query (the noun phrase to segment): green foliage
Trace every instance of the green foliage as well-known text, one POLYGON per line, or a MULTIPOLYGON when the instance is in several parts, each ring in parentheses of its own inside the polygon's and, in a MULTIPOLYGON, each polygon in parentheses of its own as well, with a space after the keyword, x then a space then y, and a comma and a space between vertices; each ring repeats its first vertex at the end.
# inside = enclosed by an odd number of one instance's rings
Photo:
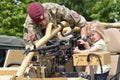
POLYGON ((119 8, 120 4, 119 5, 120 1, 120 0, 73 0, 75 1, 71 0, 45 0, 45 2, 54 2, 59 4, 64 5, 70 9, 72 9, 76 11, 80 14, 84 16, 88 21, 96 20, 96 19, 101 21, 104 22, 113 22, 120 21, 120 16, 119 18, 120 12, 120 6, 119 8))
POLYGON ((75 1, 71 0, 18 0, 16 1, 21 1, 21 4, 18 5, 14 4, 13 0, 1 0, 0 3, 0 23, 1 21, 0 26, 0 35, 6 35, 17 36, 22 37, 23 33, 23 25, 27 15, 27 9, 28 3, 35 1, 40 1, 41 3, 46 2, 54 2, 59 4, 64 5, 70 9, 74 10, 85 17, 87 21, 91 21, 96 19, 101 21, 104 22, 119 22, 120 20, 120 15, 119 17, 120 13, 120 0, 73 0, 75 1))
POLYGON ((119 5, 120 1, 118 0, 106 0, 102 1, 104 0, 100 0, 96 2, 94 6, 91 10, 92 14, 89 16, 93 19, 97 19, 104 22, 116 22, 120 20, 120 16, 119 18, 120 12, 120 6, 119 8, 120 4, 119 5))
POLYGON ((0 7, 0 23, 1 21, 0 26, 0 35, 5 35, 18 36, 22 37, 23 24, 25 20, 26 14, 26 9, 27 5, 23 3, 19 4, 21 5, 15 5, 12 1, 8 1, 4 0, 2 2, 1 0, 0 7))
MULTIPOLYGON (((1 0, 0 3, 0 23, 1 21, 0 26, 0 35, 6 35, 15 36, 22 37, 23 35, 23 25, 25 21, 27 14, 27 7, 29 3, 35 1, 39 1, 37 0, 1 0), (13 1, 18 1, 18 4, 14 4, 16 3, 13 1), (20 1, 20 5, 19 3, 20 1)), ((42 2, 45 0, 41 0, 42 2)))

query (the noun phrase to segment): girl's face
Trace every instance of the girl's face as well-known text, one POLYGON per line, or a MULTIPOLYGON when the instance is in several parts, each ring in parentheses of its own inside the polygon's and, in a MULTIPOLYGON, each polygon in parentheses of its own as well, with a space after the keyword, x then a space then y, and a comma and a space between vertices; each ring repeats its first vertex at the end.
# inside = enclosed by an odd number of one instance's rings
POLYGON ((89 36, 90 41, 94 43, 101 39, 101 37, 99 33, 95 31, 92 31, 90 35, 89 36))
POLYGON ((39 25, 46 26, 49 22, 49 16, 47 12, 45 12, 44 15, 44 19, 38 23, 41 24, 39 25))

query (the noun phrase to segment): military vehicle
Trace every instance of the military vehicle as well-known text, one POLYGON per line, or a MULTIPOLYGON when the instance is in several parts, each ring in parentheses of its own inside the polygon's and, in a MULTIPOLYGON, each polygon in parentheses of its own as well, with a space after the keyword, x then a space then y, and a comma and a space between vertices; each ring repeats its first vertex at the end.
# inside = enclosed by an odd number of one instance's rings
POLYGON ((49 23, 46 29, 46 31, 45 36, 40 39, 36 44, 32 44, 34 45, 33 49, 25 49, 25 45, 23 41, 22 42, 16 39, 18 39, 19 38, 13 39, 3 39, 2 41, 6 43, 9 42, 10 44, 5 45, 1 45, 0 47, 5 47, 2 49, 7 49, 7 52, 5 57, 5 61, 3 65, 0 69, 0 80, 94 80, 93 78, 93 74, 90 73, 94 71, 92 71, 88 68, 93 65, 101 65, 110 63, 111 65, 111 70, 109 75, 108 80, 118 80, 120 79, 119 76, 120 71, 119 66, 120 65, 119 58, 119 53, 120 49, 119 48, 120 44, 119 37, 120 33, 119 31, 120 23, 103 23, 107 29, 106 31, 108 34, 110 38, 110 41, 107 46, 108 46, 108 52, 96 52, 90 53, 90 52, 78 54, 72 54, 73 47, 77 46, 76 45, 76 41, 80 38, 79 36, 77 37, 73 35, 72 36, 68 36, 72 34, 76 31, 79 31, 80 29, 79 27, 70 25, 70 24, 64 21, 61 22, 56 25, 52 23, 49 23), (76 72, 75 67, 76 66, 82 66, 82 65, 88 67, 85 72, 76 72), (59 33, 60 33, 62 37, 61 39, 51 39, 58 34, 59 33), (15 42, 16 40, 19 42, 15 42), (19 44, 19 45, 15 45, 17 44, 19 44), (20 44, 18 43, 21 42, 20 44), (11 45, 13 46, 8 46, 11 45), (22 47, 21 45, 22 43, 22 47))

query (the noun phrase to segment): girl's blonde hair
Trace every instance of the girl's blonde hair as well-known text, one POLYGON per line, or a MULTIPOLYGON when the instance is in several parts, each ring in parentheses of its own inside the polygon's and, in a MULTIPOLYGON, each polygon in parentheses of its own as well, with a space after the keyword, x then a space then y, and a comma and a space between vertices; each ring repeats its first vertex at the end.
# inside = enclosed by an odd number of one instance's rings
POLYGON ((92 31, 95 31, 99 33, 104 41, 107 43, 108 42, 108 38, 105 32, 105 28, 104 25, 102 25, 100 21, 94 20, 96 21, 91 21, 93 22, 89 23, 87 30, 87 34, 89 35, 92 31))

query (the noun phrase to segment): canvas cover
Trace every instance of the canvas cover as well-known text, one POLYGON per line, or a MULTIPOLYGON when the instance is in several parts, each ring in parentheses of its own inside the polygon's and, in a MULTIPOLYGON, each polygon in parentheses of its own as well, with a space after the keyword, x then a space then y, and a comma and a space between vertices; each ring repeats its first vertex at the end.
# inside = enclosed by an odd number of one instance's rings
POLYGON ((119 29, 114 28, 110 28, 106 30, 106 33, 109 39, 109 40, 107 44, 108 51, 112 52, 113 53, 120 53, 120 33, 119 29))
POLYGON ((21 40, 23 39, 18 37, 12 36, 0 35, 0 49, 25 49, 25 45, 23 40, 21 40))

